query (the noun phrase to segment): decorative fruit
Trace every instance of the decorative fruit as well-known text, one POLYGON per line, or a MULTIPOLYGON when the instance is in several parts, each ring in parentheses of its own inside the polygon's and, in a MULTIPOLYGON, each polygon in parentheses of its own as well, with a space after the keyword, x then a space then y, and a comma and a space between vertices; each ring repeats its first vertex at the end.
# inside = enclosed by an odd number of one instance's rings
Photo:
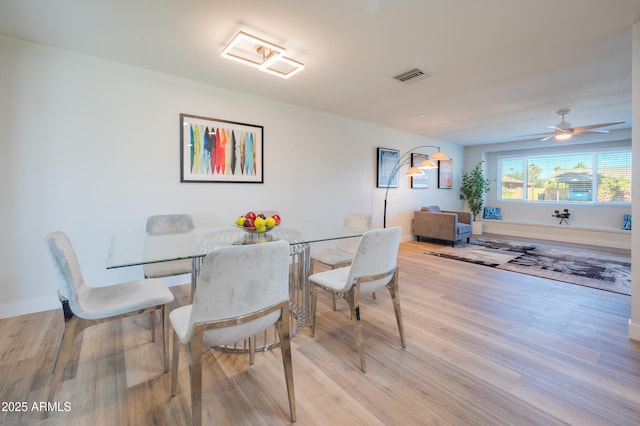
POLYGON ((257 215, 254 211, 250 211, 234 220, 234 224, 239 227, 243 227, 247 232, 264 233, 269 231, 280 224, 281 220, 278 214, 268 217, 261 213, 257 215))

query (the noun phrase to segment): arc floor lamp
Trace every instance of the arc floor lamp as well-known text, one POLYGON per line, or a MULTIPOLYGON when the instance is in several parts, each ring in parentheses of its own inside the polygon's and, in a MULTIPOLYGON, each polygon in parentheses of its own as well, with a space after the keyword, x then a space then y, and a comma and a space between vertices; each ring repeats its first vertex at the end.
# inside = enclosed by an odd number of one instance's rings
POLYGON ((411 149, 402 154, 390 172, 386 188, 384 202, 383 223, 383 227, 386 228, 386 219, 388 194, 391 183, 398 173, 401 167, 408 165, 410 166, 405 176, 409 177, 414 176, 419 176, 424 175, 424 170, 438 168, 438 165, 433 161, 448 161, 449 157, 442 152, 438 146, 422 145, 411 149), (410 154, 417 153, 428 157, 428 159, 424 160, 420 165, 416 166, 409 165, 411 160, 410 154), (438 151, 430 157, 430 159, 426 154, 419 153, 415 151, 426 148, 434 148, 438 151))

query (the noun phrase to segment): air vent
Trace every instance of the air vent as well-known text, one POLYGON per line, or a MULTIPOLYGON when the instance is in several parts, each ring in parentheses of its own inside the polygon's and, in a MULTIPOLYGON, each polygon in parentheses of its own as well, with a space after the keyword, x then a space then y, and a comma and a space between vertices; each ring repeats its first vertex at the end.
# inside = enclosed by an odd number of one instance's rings
POLYGON ((412 82, 423 79, 430 76, 419 69, 415 68, 399 74, 393 77, 395 79, 403 83, 412 82))

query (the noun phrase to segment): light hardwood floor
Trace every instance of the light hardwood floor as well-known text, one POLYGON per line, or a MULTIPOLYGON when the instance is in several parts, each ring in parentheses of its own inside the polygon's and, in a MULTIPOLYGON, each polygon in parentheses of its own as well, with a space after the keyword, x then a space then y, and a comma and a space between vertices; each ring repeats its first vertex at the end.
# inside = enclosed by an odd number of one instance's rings
MULTIPOLYGON (((339 301, 337 312, 331 311, 329 295, 319 295, 317 335, 312 339, 307 327, 292 339, 298 425, 545 425, 564 424, 587 425, 640 425, 640 343, 627 338, 630 297, 423 254, 434 247, 430 243, 405 242, 400 248, 400 297, 408 348, 401 348, 389 294, 380 291, 376 300, 365 294, 361 308, 368 372, 361 374, 346 303, 339 301)), ((94 326, 82 334, 55 398, 62 408, 43 422, 32 404, 45 400, 52 365, 63 326, 60 310, 0 320, 1 425, 187 425, 190 420, 188 365, 184 351, 181 357, 177 397, 170 398, 170 374, 162 374, 160 339, 151 344, 145 316, 94 326), (10 402, 27 402, 27 412, 8 412, 10 402)), ((203 358, 203 424, 279 425, 288 423, 287 395, 279 349, 257 354, 255 365, 249 366, 248 357, 209 350, 203 358)), ((177 296, 175 306, 188 302, 188 285, 171 288, 177 296)))

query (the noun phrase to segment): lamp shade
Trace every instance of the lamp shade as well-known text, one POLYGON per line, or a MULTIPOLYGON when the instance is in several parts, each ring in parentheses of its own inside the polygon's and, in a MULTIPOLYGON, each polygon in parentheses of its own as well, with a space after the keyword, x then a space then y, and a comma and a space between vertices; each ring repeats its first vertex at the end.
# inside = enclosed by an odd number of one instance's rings
POLYGON ((445 154, 440 151, 438 151, 438 152, 432 155, 430 159, 434 161, 448 161, 449 159, 445 154))
POLYGON ((420 169, 435 169, 439 167, 431 160, 427 159, 428 160, 425 160, 417 166, 420 169))
POLYGON ((412 167, 407 171, 406 176, 410 177, 415 176, 420 176, 424 175, 424 172, 418 168, 416 167, 412 167))

